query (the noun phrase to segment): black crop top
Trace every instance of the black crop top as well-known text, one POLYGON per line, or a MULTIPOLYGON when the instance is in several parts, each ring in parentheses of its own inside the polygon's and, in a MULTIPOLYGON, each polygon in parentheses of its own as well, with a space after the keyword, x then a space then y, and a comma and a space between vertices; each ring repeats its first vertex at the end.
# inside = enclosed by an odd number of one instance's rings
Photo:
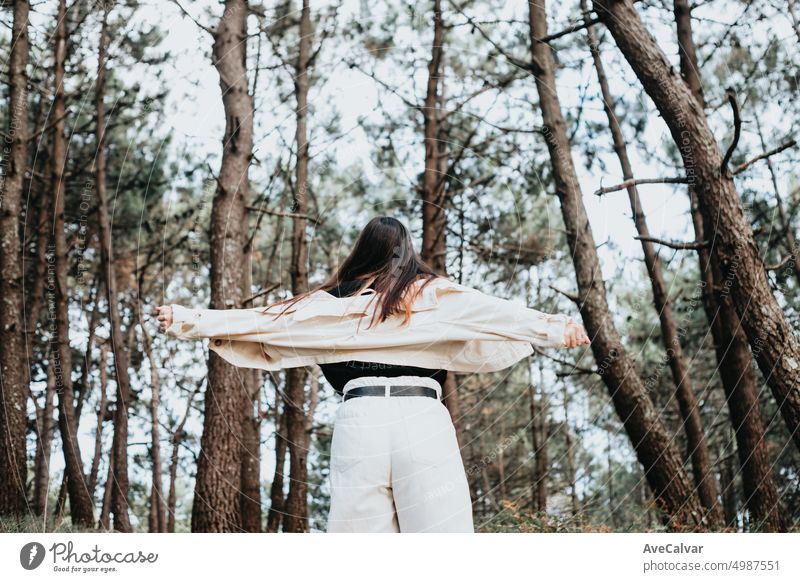
MULTIPOLYGON (((393 377, 411 375, 415 376, 430 377, 434 379, 443 387, 447 374, 447 370, 437 370, 405 365, 396 365, 390 364, 350 360, 319 365, 326 379, 333 387, 336 392, 340 394, 348 381, 355 378, 365 376, 382 376, 393 377)), ((345 297, 353 294, 361 286, 359 281, 345 281, 329 292, 336 297, 345 297)))

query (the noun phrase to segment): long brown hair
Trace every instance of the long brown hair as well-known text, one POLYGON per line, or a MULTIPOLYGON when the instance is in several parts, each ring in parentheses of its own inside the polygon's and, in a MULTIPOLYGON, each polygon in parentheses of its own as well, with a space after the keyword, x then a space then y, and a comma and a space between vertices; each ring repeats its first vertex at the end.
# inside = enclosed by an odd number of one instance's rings
POLYGON ((345 282, 355 281, 360 282, 356 295, 368 287, 374 289, 376 297, 380 297, 380 309, 375 309, 375 314, 379 314, 379 323, 388 317, 401 312, 405 314, 403 324, 409 321, 413 302, 425 286, 438 277, 443 277, 422 260, 414 248, 410 233, 402 222, 390 216, 377 216, 369 221, 360 233, 351 252, 331 277, 323 284, 306 292, 272 304, 268 308, 278 305, 287 305, 276 317, 283 314, 299 300, 319 290, 330 291, 345 282), (413 297, 407 297, 406 286, 418 280, 424 280, 413 297))

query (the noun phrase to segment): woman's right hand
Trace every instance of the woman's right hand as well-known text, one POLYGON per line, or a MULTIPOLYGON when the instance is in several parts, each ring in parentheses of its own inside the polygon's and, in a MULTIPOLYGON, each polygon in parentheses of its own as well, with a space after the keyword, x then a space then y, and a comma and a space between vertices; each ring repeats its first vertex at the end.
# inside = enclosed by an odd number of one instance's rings
POLYGON ((173 317, 172 308, 170 305, 163 305, 156 308, 155 312, 157 319, 159 323, 159 331, 166 332, 168 328, 172 325, 173 321, 173 317))
POLYGON ((589 338, 583 326, 570 319, 566 325, 564 341, 566 347, 569 348, 577 347, 577 346, 590 344, 589 338))

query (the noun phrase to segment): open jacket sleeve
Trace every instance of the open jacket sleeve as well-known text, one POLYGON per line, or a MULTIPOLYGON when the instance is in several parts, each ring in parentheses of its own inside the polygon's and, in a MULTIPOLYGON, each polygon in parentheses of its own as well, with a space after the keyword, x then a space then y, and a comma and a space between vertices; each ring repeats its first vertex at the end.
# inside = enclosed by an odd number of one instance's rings
POLYGON ((550 314, 528 307, 519 302, 496 297, 468 287, 455 285, 462 292, 453 296, 452 309, 448 310, 449 324, 462 327, 482 336, 493 336, 497 338, 527 342, 539 348, 559 348, 566 347, 565 340, 566 325, 573 320, 567 315, 562 313, 550 314))
POLYGON ((166 332, 180 339, 193 339, 216 338, 238 339, 243 334, 263 333, 267 334, 276 329, 273 314, 263 314, 264 308, 218 310, 214 309, 188 308, 172 303, 173 322, 166 332))

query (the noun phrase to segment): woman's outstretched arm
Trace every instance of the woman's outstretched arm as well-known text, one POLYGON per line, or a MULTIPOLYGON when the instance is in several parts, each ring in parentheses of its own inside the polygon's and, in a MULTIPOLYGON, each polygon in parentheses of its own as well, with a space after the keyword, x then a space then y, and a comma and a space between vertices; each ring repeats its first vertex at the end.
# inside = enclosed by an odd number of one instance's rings
POLYGON ((287 311, 287 316, 275 317, 276 311, 264 314, 264 308, 216 310, 210 309, 189 309, 173 304, 156 308, 160 330, 180 339, 197 339, 208 338, 247 341, 308 348, 360 342, 360 347, 372 348, 430 342, 445 339, 449 341, 466 341, 482 339, 508 339, 526 341, 538 347, 572 348, 590 343, 584 328, 565 314, 549 314, 527 307, 520 303, 492 296, 472 288, 448 282, 430 293, 415 306, 419 317, 412 318, 410 326, 399 328, 396 320, 362 336, 354 326, 358 319, 370 313, 364 303, 371 297, 341 299, 333 298, 304 302, 287 311))
POLYGON ((157 306, 156 313, 160 331, 181 339, 199 339, 223 336, 235 336, 245 331, 251 333, 261 331, 267 331, 274 314, 265 314, 263 307, 247 309, 226 309, 222 310, 194 308, 190 309, 176 304, 157 306))
POLYGON ((584 328, 564 313, 550 314, 528 307, 518 302, 496 297, 471 287, 453 284, 450 289, 459 292, 454 294, 446 293, 441 301, 448 304, 447 314, 448 324, 468 329, 474 332, 487 333, 509 339, 527 341, 540 348, 571 348, 591 343, 584 328))

